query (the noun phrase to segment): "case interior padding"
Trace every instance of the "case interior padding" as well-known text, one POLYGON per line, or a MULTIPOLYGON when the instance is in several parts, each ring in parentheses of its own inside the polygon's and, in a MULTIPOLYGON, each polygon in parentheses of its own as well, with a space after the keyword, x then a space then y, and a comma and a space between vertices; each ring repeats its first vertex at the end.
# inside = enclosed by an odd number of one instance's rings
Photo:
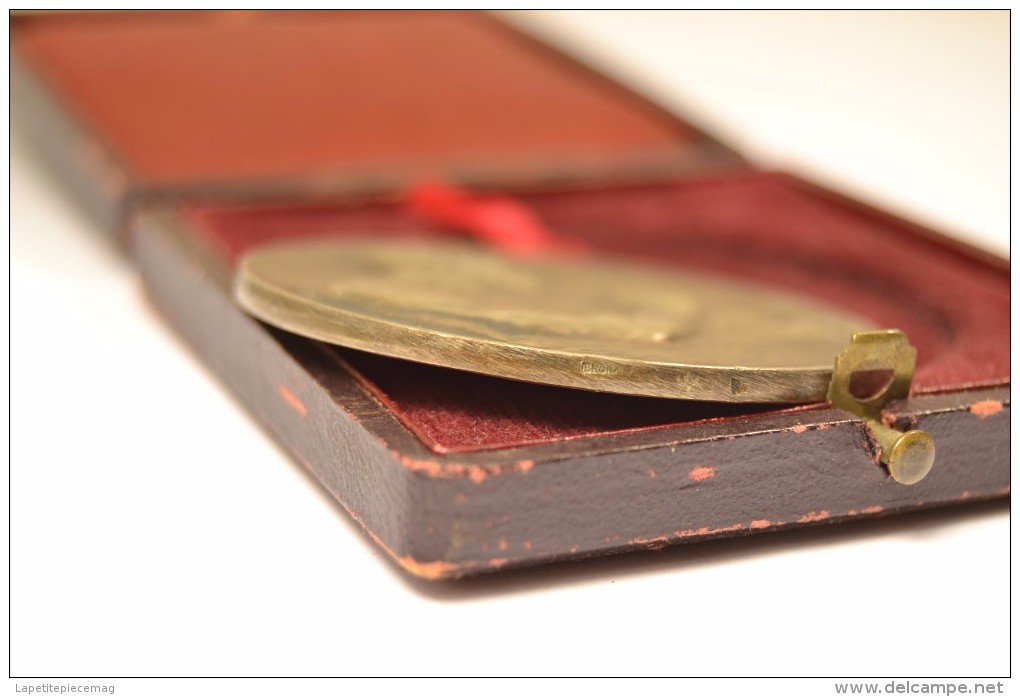
MULTIPOLYGON (((692 269, 793 291, 856 312, 880 326, 903 329, 919 351, 913 392, 941 392, 1009 382, 1009 265, 977 256, 932 233, 838 197, 781 173, 743 173, 717 178, 635 186, 517 193, 517 197, 557 234, 582 240, 598 251, 678 269, 692 269)), ((625 397, 518 383, 331 348, 413 432, 435 451, 460 452, 513 446, 776 411, 776 405, 738 406, 625 397)), ((257 245, 289 239, 320 237, 450 235, 413 216, 399 201, 378 201, 353 205, 215 207, 194 204, 185 211, 197 234, 229 264, 257 245)))
POLYGON ((651 103, 484 14, 467 12, 173 12, 77 14, 20 18, 11 37, 16 51, 110 150, 131 179, 144 189, 213 183, 301 178, 329 189, 329 178, 346 171, 387 171, 391 176, 412 171, 424 177, 453 163, 485 169, 513 169, 515 162, 583 163, 599 171, 613 167, 623 153, 678 161, 706 147, 701 135, 651 103))

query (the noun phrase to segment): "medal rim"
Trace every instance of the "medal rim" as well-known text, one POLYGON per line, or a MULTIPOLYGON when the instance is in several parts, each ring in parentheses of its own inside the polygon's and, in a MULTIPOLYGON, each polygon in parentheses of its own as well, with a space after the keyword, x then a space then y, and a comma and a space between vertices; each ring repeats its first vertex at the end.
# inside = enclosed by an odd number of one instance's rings
POLYGON ((292 333, 335 345, 430 365, 539 384, 628 395, 688 400, 740 403, 804 403, 825 401, 833 365, 794 367, 723 366, 649 360, 524 345, 507 341, 456 335, 321 303, 266 281, 250 268, 262 256, 303 246, 320 247, 402 244, 361 239, 347 242, 321 241, 289 242, 258 247, 239 262, 234 285, 234 298, 246 311, 262 321, 292 333))

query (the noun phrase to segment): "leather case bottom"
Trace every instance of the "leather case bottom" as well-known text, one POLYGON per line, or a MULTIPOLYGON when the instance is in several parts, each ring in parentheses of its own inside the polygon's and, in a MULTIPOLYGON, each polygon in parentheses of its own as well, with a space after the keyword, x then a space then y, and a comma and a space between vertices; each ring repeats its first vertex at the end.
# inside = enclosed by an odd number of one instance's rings
POLYGON ((790 290, 857 312, 881 326, 903 329, 919 351, 912 398, 888 406, 887 417, 899 427, 923 427, 935 437, 937 462, 928 478, 911 488, 895 483, 878 462, 878 447, 862 420, 827 405, 728 405, 627 397, 520 383, 395 360, 329 346, 273 329, 245 315, 231 300, 232 266, 245 251, 261 243, 299 237, 379 236, 393 238, 452 234, 416 217, 400 201, 382 200, 348 204, 161 208, 146 211, 134 227, 132 243, 150 293, 161 310, 242 399, 399 565, 420 577, 438 579, 556 560, 814 524, 827 524, 1009 494, 1009 264, 782 174, 743 172, 712 178, 655 184, 519 193, 516 197, 557 234, 610 254, 677 269, 690 268, 790 290))

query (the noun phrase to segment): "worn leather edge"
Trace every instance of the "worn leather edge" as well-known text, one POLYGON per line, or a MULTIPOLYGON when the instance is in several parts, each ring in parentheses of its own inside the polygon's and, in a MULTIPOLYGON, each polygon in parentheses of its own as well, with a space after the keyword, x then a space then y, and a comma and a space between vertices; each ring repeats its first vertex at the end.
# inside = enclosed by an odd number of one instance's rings
POLYGON ((90 129, 25 62, 13 49, 10 54, 11 125, 14 132, 22 137, 32 151, 74 196, 75 200, 95 222, 119 244, 123 243, 129 211, 133 208, 136 194, 131 176, 103 139, 90 129))

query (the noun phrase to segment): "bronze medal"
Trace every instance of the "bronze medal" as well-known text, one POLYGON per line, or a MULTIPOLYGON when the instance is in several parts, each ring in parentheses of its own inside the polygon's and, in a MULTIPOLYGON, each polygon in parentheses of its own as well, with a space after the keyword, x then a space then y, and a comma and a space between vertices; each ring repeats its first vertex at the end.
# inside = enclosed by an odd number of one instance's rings
POLYGON ((276 245, 252 252, 240 264, 235 290, 238 301, 251 314, 277 327, 318 340, 393 357, 513 379, 596 391, 708 401, 797 403, 825 400, 836 356, 857 332, 874 328, 868 321, 792 294, 676 270, 634 265, 599 257, 517 258, 468 244, 429 242, 319 242, 276 245))

